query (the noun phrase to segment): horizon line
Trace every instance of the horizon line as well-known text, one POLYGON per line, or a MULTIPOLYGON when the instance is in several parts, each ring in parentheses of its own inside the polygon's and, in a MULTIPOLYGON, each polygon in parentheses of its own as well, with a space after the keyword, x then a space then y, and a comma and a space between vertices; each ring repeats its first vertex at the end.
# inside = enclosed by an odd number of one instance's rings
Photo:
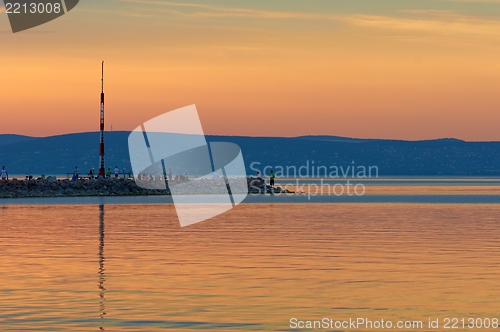
MULTIPOLYGON (((440 137, 434 138, 412 139, 388 138, 368 138, 343 136, 324 134, 311 134, 295 136, 262 136, 240 135, 216 134, 205 134, 205 136, 214 136, 237 137, 260 138, 285 138, 289 139, 304 138, 333 138, 360 141, 396 141, 411 142, 434 141, 445 140, 469 143, 487 143, 500 142, 500 140, 470 140, 470 141, 454 137, 440 137)), ((95 133, 99 133, 101 131, 85 131, 81 132, 73 132, 58 134, 43 136, 34 136, 22 134, 10 133, 4 133, 0 134, 0 137, 4 135, 11 135, 39 139, 62 136, 71 135, 95 133)), ((130 133, 133 131, 125 130, 105 130, 105 133, 130 133)))

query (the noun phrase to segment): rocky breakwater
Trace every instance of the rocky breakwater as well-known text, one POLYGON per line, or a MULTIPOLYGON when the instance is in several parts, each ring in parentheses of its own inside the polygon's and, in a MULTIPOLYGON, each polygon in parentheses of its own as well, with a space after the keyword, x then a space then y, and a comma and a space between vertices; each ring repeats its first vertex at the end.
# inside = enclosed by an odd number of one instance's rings
POLYGON ((278 193, 276 194, 287 193, 292 193, 294 192, 287 190, 289 189, 283 189, 280 187, 273 187, 267 184, 266 183, 264 179, 260 178, 251 177, 247 177, 247 182, 248 190, 249 194, 259 194, 257 193, 265 194, 278 193))
MULTIPOLYGON (((170 195, 170 189, 160 189, 163 185, 159 182, 152 182, 141 184, 141 188, 136 184, 134 180, 121 178, 95 179, 81 179, 74 181, 67 179, 63 180, 52 177, 45 179, 20 180, 14 179, 6 181, 0 181, 0 198, 43 197, 93 196, 129 196, 152 195, 170 195), (151 188, 146 189, 142 187, 151 188)), ((231 187, 222 179, 217 181, 208 179, 200 180, 194 180, 185 181, 168 181, 175 193, 174 186, 182 188, 181 193, 190 194, 199 194, 222 193, 231 187), (212 190, 206 190, 208 186, 212 190)), ((270 193, 290 193, 290 191, 277 187, 272 187, 266 183, 264 179, 259 178, 247 177, 247 188, 239 188, 239 192, 248 190, 249 194, 270 193)), ((229 190, 234 192, 236 187, 229 190)))
POLYGON ((75 181, 69 180, 58 180, 52 177, 46 179, 26 180, 18 180, 14 179, 0 182, 0 198, 37 197, 55 197, 78 196, 125 196, 148 195, 166 195, 171 194, 166 190, 158 190, 144 189, 137 186, 133 180, 120 178, 120 179, 111 178, 99 180, 97 179, 86 180, 80 179, 75 181))

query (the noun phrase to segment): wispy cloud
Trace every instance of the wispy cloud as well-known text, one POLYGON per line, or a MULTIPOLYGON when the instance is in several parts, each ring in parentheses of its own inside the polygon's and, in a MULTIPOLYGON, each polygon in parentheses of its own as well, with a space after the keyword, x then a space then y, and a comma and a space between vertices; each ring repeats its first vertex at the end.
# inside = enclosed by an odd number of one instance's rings
MULTIPOLYGON (((413 38, 420 36, 440 36, 448 38, 483 38, 500 37, 500 21, 480 17, 463 15, 451 10, 401 10, 394 16, 356 14, 346 15, 338 14, 284 11, 272 11, 266 10, 223 6, 210 4, 185 3, 156 0, 119 0, 125 2, 139 4, 146 4, 157 7, 163 7, 165 11, 186 17, 225 17, 229 18, 240 17, 263 19, 293 19, 316 20, 327 20, 341 22, 351 26, 373 30, 385 30, 393 36, 400 38, 406 36, 413 38)), ((500 0, 445 0, 443 1, 494 2, 500 3, 500 0)))
POLYGON ((174 7, 180 7, 201 8, 210 9, 221 8, 225 8, 219 6, 207 4, 185 3, 180 3, 167 1, 143 0, 120 0, 123 2, 138 3, 145 4, 158 5, 174 7))
POLYGON ((124 2, 146 4, 158 6, 183 8, 188 9, 197 9, 200 11, 176 11, 176 13, 186 16, 195 17, 241 17, 256 18, 279 19, 321 19, 334 20, 338 18, 338 16, 334 15, 315 13, 294 12, 280 11, 272 11, 255 9, 226 7, 207 4, 181 3, 165 1, 143 0, 120 0, 124 2))
POLYGON ((463 17, 463 15, 457 14, 457 12, 453 10, 445 10, 425 9, 416 9, 412 10, 400 10, 397 12, 426 16, 431 17, 450 18, 454 18, 463 17))
POLYGON ((109 14, 118 16, 129 17, 138 17, 140 18, 151 17, 151 15, 141 13, 137 10, 122 10, 118 11, 114 10, 91 9, 85 8, 78 8, 77 6, 76 10, 84 12, 101 13, 109 14))
POLYGON ((500 37, 500 21, 482 19, 445 12, 439 13, 434 11, 429 19, 420 19, 367 15, 354 15, 343 17, 342 20, 352 25, 367 28, 373 28, 397 31, 404 33, 408 31, 429 33, 435 35, 440 35, 452 37, 468 37, 472 36, 479 37, 500 37))

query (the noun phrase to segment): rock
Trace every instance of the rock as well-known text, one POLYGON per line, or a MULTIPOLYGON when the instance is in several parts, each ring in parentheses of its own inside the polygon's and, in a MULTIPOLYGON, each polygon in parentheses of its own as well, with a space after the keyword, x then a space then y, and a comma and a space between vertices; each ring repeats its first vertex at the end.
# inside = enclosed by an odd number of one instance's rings
MULTIPOLYGON (((166 189, 161 189, 161 182, 156 183, 144 182, 149 185, 151 189, 146 189, 138 186, 133 180, 121 178, 81 180, 74 181, 66 179, 58 181, 55 177, 51 176, 44 179, 20 180, 14 179, 0 182, 0 198, 15 197, 44 197, 67 196, 96 196, 111 195, 115 196, 126 195, 170 195, 170 188, 174 186, 181 186, 182 192, 188 194, 193 194, 211 192, 215 194, 227 193, 236 190, 240 192, 244 192, 246 188, 230 188, 224 179, 218 181, 210 179, 205 179, 185 181, 169 181, 166 185, 166 189)), ((247 177, 247 187, 248 193, 290 193, 290 191, 278 187, 276 188, 270 186, 261 178, 247 177)))

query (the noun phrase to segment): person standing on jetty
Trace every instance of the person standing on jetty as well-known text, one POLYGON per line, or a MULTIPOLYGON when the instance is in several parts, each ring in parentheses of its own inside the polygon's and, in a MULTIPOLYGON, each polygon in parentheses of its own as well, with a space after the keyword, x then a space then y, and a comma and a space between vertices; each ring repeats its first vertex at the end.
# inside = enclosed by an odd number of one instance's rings
POLYGON ((1 177, 3 181, 8 180, 8 173, 6 169, 5 170, 5 166, 2 166, 1 175, 1 177))
POLYGON ((270 172, 270 186, 274 186, 275 175, 272 169, 270 172))
POLYGON ((72 180, 75 181, 79 178, 79 171, 78 166, 76 166, 74 172, 73 171, 73 176, 72 180))
POLYGON ((119 170, 117 166, 115 166, 114 172, 115 178, 118 178, 119 174, 119 170))
POLYGON ((106 178, 109 178, 111 175, 111 171, 109 166, 108 169, 106 171, 106 178))

